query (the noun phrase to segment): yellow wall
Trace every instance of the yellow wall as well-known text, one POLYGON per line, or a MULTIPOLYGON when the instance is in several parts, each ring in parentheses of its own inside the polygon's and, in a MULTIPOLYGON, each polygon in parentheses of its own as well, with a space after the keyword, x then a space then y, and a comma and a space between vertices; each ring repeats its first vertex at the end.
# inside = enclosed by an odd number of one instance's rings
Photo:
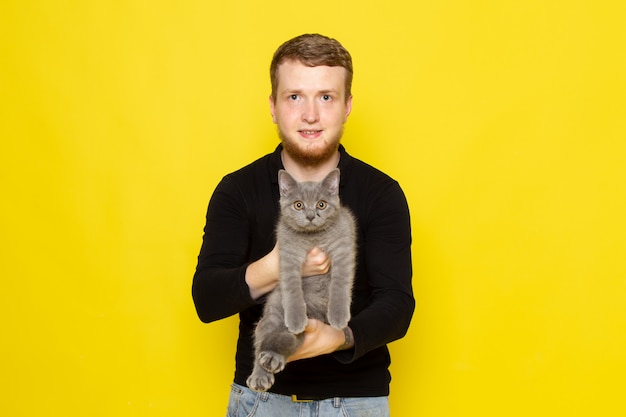
POLYGON ((519 0, 382 2, 322 0, 312 3, 285 1, 120 1, 3 0, 0 5, 0 152, 1 314, 2 320, 0 414, 10 416, 58 415, 97 416, 222 416, 232 375, 236 319, 203 325, 196 319, 189 291, 208 199, 221 176, 272 150, 277 142, 268 107, 270 55, 284 39, 306 32, 320 32, 339 38, 355 57, 354 106, 344 142, 351 153, 387 171, 402 183, 412 210, 417 310, 408 337, 391 345, 394 360, 391 404, 393 416, 622 416, 626 411, 623 392, 626 369, 626 34, 624 1, 519 0))

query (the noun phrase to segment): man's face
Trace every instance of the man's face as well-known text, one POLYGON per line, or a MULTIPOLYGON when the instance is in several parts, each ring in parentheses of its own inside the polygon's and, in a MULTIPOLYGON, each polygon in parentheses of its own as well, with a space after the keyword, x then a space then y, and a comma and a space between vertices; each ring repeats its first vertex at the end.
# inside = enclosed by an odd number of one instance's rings
POLYGON ((270 106, 273 120, 277 125, 284 149, 296 161, 306 166, 314 166, 333 156, 337 150, 343 131, 343 126, 351 111, 352 96, 346 99, 345 84, 346 70, 339 66, 334 67, 322 66, 310 67, 295 61, 287 61, 278 66, 278 81, 275 99, 270 97, 270 106))

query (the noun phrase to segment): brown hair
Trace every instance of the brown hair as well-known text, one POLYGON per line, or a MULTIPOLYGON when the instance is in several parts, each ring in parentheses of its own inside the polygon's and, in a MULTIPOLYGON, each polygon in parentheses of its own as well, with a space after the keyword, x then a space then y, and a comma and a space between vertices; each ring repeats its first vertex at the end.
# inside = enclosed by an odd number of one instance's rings
POLYGON ((272 97, 276 100, 276 93, 278 82, 278 76, 277 72, 279 65, 287 61, 296 61, 308 66, 340 66, 346 69, 346 78, 345 83, 346 101, 351 95, 351 87, 353 75, 352 59, 349 53, 337 40, 318 34, 304 34, 285 42, 275 51, 270 68, 270 74, 272 90, 272 97))

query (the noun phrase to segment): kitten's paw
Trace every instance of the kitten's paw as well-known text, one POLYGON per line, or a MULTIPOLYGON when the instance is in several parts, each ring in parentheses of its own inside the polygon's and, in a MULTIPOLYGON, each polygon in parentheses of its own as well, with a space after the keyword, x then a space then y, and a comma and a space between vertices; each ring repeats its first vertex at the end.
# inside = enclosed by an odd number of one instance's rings
POLYGON ((270 372, 268 372, 262 369, 255 369, 246 382, 246 383, 249 388, 254 391, 261 392, 267 391, 274 383, 274 375, 270 372))
MULTIPOLYGON (((258 362, 263 369, 268 372, 273 373, 281 372, 284 368, 286 363, 286 359, 284 356, 272 351, 264 351, 259 353, 258 358, 258 362)), ((273 383, 273 375, 272 377, 272 385, 273 383)))
POLYGON ((295 334, 299 334, 304 332, 306 325, 308 321, 306 315, 286 315, 285 320, 285 324, 287 328, 291 333, 295 334))
POLYGON ((341 330, 348 326, 348 323, 350 319, 350 311, 342 311, 340 312, 336 311, 332 311, 328 313, 328 319, 329 323, 333 328, 341 330))

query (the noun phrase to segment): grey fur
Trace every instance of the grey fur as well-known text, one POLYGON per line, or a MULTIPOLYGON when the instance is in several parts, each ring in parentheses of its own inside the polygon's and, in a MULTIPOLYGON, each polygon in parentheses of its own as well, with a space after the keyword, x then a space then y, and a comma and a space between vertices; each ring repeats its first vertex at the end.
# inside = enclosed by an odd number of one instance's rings
POLYGON ((280 262, 280 280, 278 286, 267 298, 262 317, 255 330, 255 360, 253 372, 247 380, 248 387, 256 391, 266 391, 274 384, 274 374, 283 370, 287 360, 302 342, 303 333, 309 317, 321 320, 337 329, 345 329, 350 319, 350 309, 356 259, 355 221, 351 212, 339 203, 339 169, 335 169, 321 182, 297 182, 284 170, 279 170, 280 205, 281 215, 276 229, 280 262), (313 277, 301 278, 302 265, 309 250, 316 246, 328 254, 332 262, 329 273, 313 277))

